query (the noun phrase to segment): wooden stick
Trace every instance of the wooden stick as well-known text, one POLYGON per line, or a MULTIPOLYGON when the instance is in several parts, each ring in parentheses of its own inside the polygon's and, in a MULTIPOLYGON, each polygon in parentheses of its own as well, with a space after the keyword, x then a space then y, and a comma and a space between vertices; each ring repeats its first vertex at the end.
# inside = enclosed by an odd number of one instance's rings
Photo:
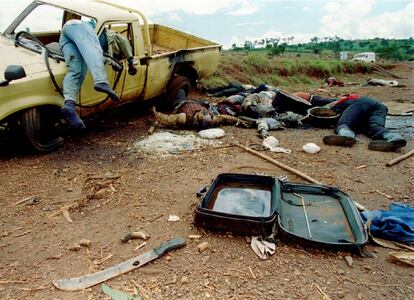
POLYGON ((315 287, 318 292, 323 298, 325 300, 331 300, 331 298, 323 291, 321 287, 320 287, 315 283, 311 284, 315 287))
POLYGON ((375 69, 388 75, 395 78, 399 79, 403 79, 403 78, 387 70, 379 65, 376 64, 372 64, 372 65, 374 68, 375 69))
POLYGON ((278 161, 273 159, 268 156, 258 152, 250 148, 237 143, 233 144, 249 152, 266 160, 279 167, 283 169, 291 172, 299 176, 312 183, 318 184, 322 185, 322 183, 303 173, 278 161))
POLYGON ((388 167, 392 166, 400 162, 401 161, 406 159, 409 158, 409 157, 414 155, 414 149, 412 149, 412 150, 403 155, 400 156, 388 162, 386 165, 388 167))
POLYGON ((28 197, 15 203, 14 206, 16 206, 22 203, 30 201, 34 201, 35 199, 35 197, 33 196, 29 196, 31 197, 28 197))

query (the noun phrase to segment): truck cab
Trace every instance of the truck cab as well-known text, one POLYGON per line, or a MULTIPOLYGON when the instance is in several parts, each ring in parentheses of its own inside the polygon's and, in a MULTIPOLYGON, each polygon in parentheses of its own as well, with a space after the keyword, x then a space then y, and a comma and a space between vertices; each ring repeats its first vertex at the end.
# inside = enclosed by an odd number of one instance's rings
POLYGON ((148 24, 146 17, 137 10, 101 0, 90 1, 80 0, 34 0, 10 25, 0 36, 0 74, 4 73, 5 77, 0 86, 0 125, 6 128, 15 127, 22 129, 31 146, 40 151, 52 151, 62 144, 62 137, 54 137, 53 130, 55 124, 60 121, 60 110, 63 104, 62 90, 64 77, 66 73, 66 65, 58 43, 62 27, 68 20, 77 19, 88 21, 92 20, 96 23, 95 30, 99 37, 106 28, 120 33, 130 42, 137 71, 135 75, 128 74, 126 70, 127 62, 125 58, 112 58, 119 67, 114 69, 109 63, 106 67, 109 82, 121 99, 120 103, 116 104, 103 98, 102 94, 95 91, 93 87, 93 79, 88 72, 78 97, 78 112, 82 118, 107 109, 133 101, 143 101, 164 95, 166 101, 171 100, 181 90, 188 94, 191 88, 200 79, 214 72, 217 67, 221 45, 159 24, 148 24))

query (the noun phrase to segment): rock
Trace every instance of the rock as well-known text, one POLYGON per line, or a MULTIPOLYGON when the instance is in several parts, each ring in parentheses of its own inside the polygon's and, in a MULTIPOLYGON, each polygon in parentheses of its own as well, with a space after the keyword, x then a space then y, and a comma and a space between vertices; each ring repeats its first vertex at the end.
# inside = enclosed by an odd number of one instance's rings
POLYGON ((320 277, 322 275, 320 271, 319 270, 315 270, 314 273, 316 276, 320 277))
POLYGON ((75 251, 75 252, 80 250, 81 249, 81 245, 77 243, 74 244, 74 245, 68 248, 70 251, 75 251))
POLYGON ((181 279, 181 283, 184 284, 189 283, 189 280, 187 276, 183 276, 181 279))
POLYGON ((363 267, 365 270, 370 271, 372 269, 371 266, 367 265, 364 265, 363 267))
POLYGON ((201 253, 208 249, 210 246, 211 245, 207 242, 204 242, 200 243, 197 247, 199 252, 201 253))
POLYGON ((348 266, 351 267, 353 266, 353 258, 350 256, 345 256, 344 258, 348 266))
POLYGON ((295 269, 294 274, 296 276, 300 276, 302 273, 297 269, 295 269))
POLYGON ((168 255, 167 254, 166 259, 167 261, 171 261, 172 259, 172 257, 168 255))
POLYGON ((340 298, 344 298, 345 296, 345 292, 341 290, 338 290, 340 291, 336 291, 338 292, 336 293, 339 299, 340 298))
POLYGON ((92 242, 89 240, 87 239, 83 239, 79 241, 79 245, 85 247, 89 247, 87 248, 91 247, 92 242))

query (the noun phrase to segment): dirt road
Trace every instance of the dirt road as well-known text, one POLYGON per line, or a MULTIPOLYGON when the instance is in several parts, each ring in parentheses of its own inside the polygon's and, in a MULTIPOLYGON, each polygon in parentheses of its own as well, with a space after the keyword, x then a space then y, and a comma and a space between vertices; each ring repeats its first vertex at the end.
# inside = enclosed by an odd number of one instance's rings
MULTIPOLYGON (((353 254, 353 267, 348 267, 344 259, 346 253, 304 248, 296 245, 279 243, 274 257, 264 262, 257 258, 243 237, 213 233, 195 228, 192 224, 194 208, 198 200, 194 194, 199 188, 208 184, 216 175, 226 172, 258 172, 273 175, 287 175, 290 181, 303 182, 299 177, 288 173, 238 148, 230 147, 215 148, 207 146, 202 149, 166 156, 144 153, 134 147, 135 142, 144 139, 150 125, 148 112, 138 112, 139 108, 134 106, 136 113, 129 108, 88 123, 91 132, 82 138, 69 138, 61 150, 45 155, 32 155, 3 144, 0 156, 1 183, 0 198, 0 298, 8 299, 106 299, 98 287, 72 293, 59 291, 52 286, 51 281, 60 278, 78 276, 116 264, 146 251, 173 236, 202 235, 199 240, 188 239, 187 246, 137 270, 106 282, 109 286, 140 295, 148 299, 322 299, 315 285, 333 299, 414 299, 414 273, 412 268, 395 264, 387 260, 388 249, 367 245, 366 249, 376 258, 363 258, 353 254), (125 244, 119 240, 126 232, 142 230, 151 235, 146 245, 135 251, 143 241, 137 239, 125 244), (83 238, 92 241, 91 248, 83 247, 78 251, 70 251, 71 246, 83 238), (205 252, 199 253, 196 246, 201 242, 207 242, 211 245, 205 252), (169 214, 180 216, 179 222, 167 222, 169 214)), ((332 131, 328 129, 286 130, 272 133, 280 142, 281 146, 292 150, 292 154, 266 154, 325 183, 337 186, 369 209, 385 208, 394 200, 414 205, 414 162, 412 158, 388 168, 385 163, 414 147, 414 127, 406 133, 411 139, 408 145, 398 153, 373 152, 367 149, 369 139, 358 135, 358 142, 352 149, 324 146, 321 138, 332 131), (307 141, 319 144, 323 151, 315 155, 307 154, 300 149, 307 141)), ((339 92, 358 92, 385 100, 388 105, 404 110, 414 105, 414 64, 401 66, 393 71, 407 78, 399 81, 408 87, 402 88, 367 87, 338 88, 329 90, 339 92)), ((221 142, 224 146, 236 140, 245 144, 260 142, 254 130, 225 127, 227 135, 221 142)))

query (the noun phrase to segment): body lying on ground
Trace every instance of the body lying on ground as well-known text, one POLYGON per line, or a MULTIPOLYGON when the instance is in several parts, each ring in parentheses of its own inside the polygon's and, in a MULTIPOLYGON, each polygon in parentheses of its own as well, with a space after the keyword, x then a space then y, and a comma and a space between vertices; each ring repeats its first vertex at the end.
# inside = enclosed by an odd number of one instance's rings
POLYGON ((225 91, 227 96, 232 88, 233 95, 228 96, 216 105, 212 105, 207 101, 203 102, 187 99, 178 101, 173 115, 156 114, 159 123, 165 126, 182 127, 197 129, 203 129, 224 124, 236 124, 238 121, 237 117, 244 116, 257 120, 269 118, 273 118, 280 122, 283 127, 296 127, 303 116, 302 114, 307 108, 316 107, 328 107, 337 113, 339 117, 335 127, 335 135, 324 136, 324 144, 351 147, 356 143, 355 137, 357 133, 364 133, 372 139, 368 146, 370 150, 385 151, 392 151, 405 146, 407 142, 400 134, 392 132, 385 128, 386 115, 389 109, 380 101, 369 97, 353 94, 340 98, 326 98, 303 92, 294 93, 291 108, 287 102, 282 103, 278 102, 280 98, 276 97, 278 89, 268 85, 262 84, 257 88, 250 88, 250 93, 244 88, 235 84, 223 87, 219 90, 213 90, 216 94, 225 91), (304 100, 297 101, 298 97, 304 100), (283 106, 283 111, 279 110, 283 106), (299 111, 295 111, 299 107, 299 111))

